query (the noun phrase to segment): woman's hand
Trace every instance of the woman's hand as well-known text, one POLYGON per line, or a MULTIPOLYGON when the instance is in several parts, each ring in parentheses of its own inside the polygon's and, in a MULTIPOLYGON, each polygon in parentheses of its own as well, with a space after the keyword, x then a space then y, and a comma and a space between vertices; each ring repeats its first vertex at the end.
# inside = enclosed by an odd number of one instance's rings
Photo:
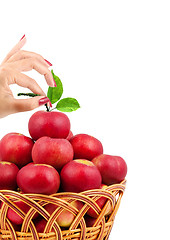
POLYGON ((8 54, 0 66, 0 116, 1 118, 14 113, 25 111, 33 110, 41 105, 49 102, 49 100, 44 92, 34 79, 33 79, 21 72, 29 71, 35 69, 39 73, 43 75, 48 85, 52 87, 56 86, 56 85, 50 70, 48 68, 52 65, 40 55, 35 53, 22 50, 21 49, 24 45, 26 43, 26 39, 25 34, 21 39, 8 54), (28 99, 15 99, 9 86, 11 84, 17 84, 20 86, 30 89, 34 93, 42 96, 38 96, 28 99))

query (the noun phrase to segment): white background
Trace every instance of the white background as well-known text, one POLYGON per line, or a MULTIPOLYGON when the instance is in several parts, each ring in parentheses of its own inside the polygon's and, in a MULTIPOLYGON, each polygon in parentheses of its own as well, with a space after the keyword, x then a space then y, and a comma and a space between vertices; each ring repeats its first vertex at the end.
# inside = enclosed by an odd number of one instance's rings
MULTIPOLYGON (((126 160, 128 167, 127 188, 121 203, 113 228, 110 239, 120 240, 129 239, 133 240, 154 239, 169 239, 170 191, 169 183, 170 141, 170 21, 170 1, 145 0, 141 1, 99 1, 92 0, 46 1, 1 1, 0 6, 0 61, 15 44, 25 33, 28 41, 23 49, 37 52, 52 63, 54 71, 62 80, 64 87, 63 98, 68 96, 77 98, 81 105, 81 109, 68 115, 71 121, 73 133, 89 133, 102 141, 105 153, 113 155, 120 155, 126 160)), ((0 120, 0 138, 9 132, 19 132, 28 135, 27 123, 34 111, 25 113, 19 113, 0 120)), ((29 75, 33 76, 46 92, 47 86, 43 77, 33 71, 29 75)), ((12 87, 15 97, 20 88, 12 87)))

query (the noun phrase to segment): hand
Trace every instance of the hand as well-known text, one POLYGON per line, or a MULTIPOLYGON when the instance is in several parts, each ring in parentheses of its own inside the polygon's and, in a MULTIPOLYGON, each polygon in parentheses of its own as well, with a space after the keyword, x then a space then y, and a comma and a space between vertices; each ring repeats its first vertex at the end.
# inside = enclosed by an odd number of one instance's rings
POLYGON ((36 53, 22 50, 21 49, 24 45, 26 43, 26 39, 25 34, 22 38, 14 47, 8 54, 0 66, 0 116, 1 118, 14 113, 32 110, 38 107, 43 104, 48 103, 49 101, 41 87, 39 86, 35 80, 29 77, 21 72, 29 71, 34 69, 40 74, 44 75, 46 81, 48 85, 52 87, 56 86, 52 75, 50 70, 48 68, 52 65, 40 55, 36 53), (11 84, 16 84, 23 87, 30 89, 34 93, 42 96, 37 96, 32 98, 26 99, 15 99, 11 90, 9 86, 11 84))

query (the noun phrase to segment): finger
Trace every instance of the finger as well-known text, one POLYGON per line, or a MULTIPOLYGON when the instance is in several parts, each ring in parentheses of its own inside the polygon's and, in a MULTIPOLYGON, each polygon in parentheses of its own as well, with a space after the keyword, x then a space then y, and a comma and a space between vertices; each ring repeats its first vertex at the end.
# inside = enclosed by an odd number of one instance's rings
POLYGON ((42 55, 33 52, 22 50, 21 50, 17 52, 10 57, 7 61, 8 63, 17 61, 23 59, 30 58, 34 58, 41 62, 43 65, 44 63, 44 66, 48 67, 52 66, 52 64, 41 56, 42 55))
POLYGON ((7 55, 3 61, 2 64, 6 62, 7 62, 7 60, 17 52, 25 45, 26 41, 26 37, 24 35, 20 40, 11 50, 7 55))
POLYGON ((45 77, 46 81, 49 86, 54 87, 55 85, 53 77, 51 72, 48 68, 48 67, 43 64, 35 58, 27 58, 29 59, 24 59, 14 62, 9 63, 8 66, 9 67, 13 69, 15 69, 21 72, 24 71, 29 71, 33 69, 35 70, 45 77))
POLYGON ((46 96, 45 92, 42 89, 35 80, 22 73, 15 73, 17 74, 13 75, 13 79, 10 79, 11 82, 8 84, 13 84, 15 83, 20 86, 26 88, 30 89, 33 93, 38 94, 44 96, 46 96))
POLYGON ((28 111, 30 111, 42 105, 44 105, 44 104, 49 102, 49 99, 47 97, 37 96, 32 98, 26 99, 13 99, 11 104, 13 113, 28 111))

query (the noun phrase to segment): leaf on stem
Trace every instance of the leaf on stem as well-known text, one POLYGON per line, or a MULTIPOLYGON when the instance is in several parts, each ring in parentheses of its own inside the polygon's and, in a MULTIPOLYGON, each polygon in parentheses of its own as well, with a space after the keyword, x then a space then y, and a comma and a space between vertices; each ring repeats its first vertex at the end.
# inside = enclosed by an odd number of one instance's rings
POLYGON ((71 98, 67 97, 69 98, 64 98, 59 101, 56 106, 57 109, 62 112, 71 112, 77 110, 79 107, 80 109, 80 106, 78 102, 75 98, 71 98))
POLYGON ((63 93, 63 86, 61 81, 59 77, 54 74, 53 70, 51 70, 51 72, 56 83, 57 87, 49 87, 48 89, 47 96, 50 100, 52 104, 56 103, 61 97, 63 93))

